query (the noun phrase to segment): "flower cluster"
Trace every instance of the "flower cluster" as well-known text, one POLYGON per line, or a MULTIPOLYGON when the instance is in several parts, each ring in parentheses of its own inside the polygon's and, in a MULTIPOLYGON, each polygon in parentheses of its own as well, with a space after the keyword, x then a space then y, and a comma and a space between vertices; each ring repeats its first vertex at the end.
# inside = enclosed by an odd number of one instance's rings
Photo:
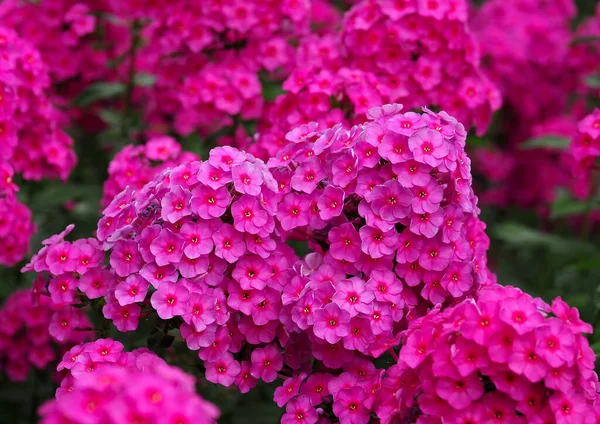
MULTIPOLYGON (((110 12, 125 22, 146 22, 140 33, 140 46, 135 56, 135 71, 156 76, 156 82, 150 87, 137 87, 135 93, 136 101, 141 104, 147 121, 155 125, 173 126, 175 131, 184 135, 198 130, 202 135, 210 134, 224 127, 234 126, 241 120, 256 119, 261 115, 263 100, 261 78, 280 80, 288 74, 294 51, 290 41, 308 32, 310 19, 310 1, 294 1, 274 2, 238 0, 227 3, 186 0, 170 3, 167 7, 157 3, 133 2, 124 7, 121 1, 110 1, 110 12)), ((117 69, 122 80, 127 78, 129 60, 117 69)))
POLYGON ((543 215, 548 214, 548 206, 555 199, 557 188, 570 189, 576 197, 581 197, 585 187, 571 178, 572 158, 557 149, 523 148, 523 143, 529 140, 544 137, 572 138, 576 131, 576 122, 585 115, 585 103, 582 98, 591 90, 583 84, 588 75, 595 73, 600 55, 600 43, 576 42, 579 37, 597 36, 600 32, 597 18, 588 20, 573 32, 571 21, 576 12, 574 0, 563 0, 550 2, 534 0, 517 0, 509 2, 489 0, 473 16, 471 23, 480 46, 485 70, 501 90, 505 111, 499 117, 501 128, 507 127, 511 130, 489 135, 497 140, 498 146, 484 149, 474 157, 475 168, 491 183, 491 187, 480 191, 482 202, 504 207, 515 204, 521 207, 534 208, 543 215))
POLYGON ((198 396, 195 390, 195 379, 177 368, 169 366, 155 354, 145 349, 138 349, 131 352, 124 352, 122 343, 109 339, 99 339, 94 342, 77 345, 65 354, 58 368, 68 370, 69 374, 62 382, 56 393, 56 399, 47 402, 39 409, 42 424, 49 424, 66 422, 76 424, 93 423, 142 422, 152 424, 165 423, 192 424, 215 424, 220 413, 215 406, 198 396))
MULTIPOLYGON (((145 2, 124 2, 117 0, 43 0, 36 2, 9 1, 0 5, 0 19, 38 49, 48 66, 57 96, 66 105, 92 83, 109 81, 130 84, 134 75, 150 75, 153 83, 136 85, 129 100, 143 112, 145 121, 164 133, 171 129, 180 134, 188 134, 197 131, 204 135, 259 117, 263 107, 262 82, 267 81, 280 81, 290 73, 294 55, 294 42, 310 31, 311 1, 266 2, 237 0, 229 4, 184 0, 162 5, 145 2)), ((83 111, 71 107, 68 114, 77 118, 83 111)), ((320 9, 326 11, 332 7, 322 3, 320 9)))
POLYGON ((92 7, 98 8, 99 2, 84 0, 43 0, 35 2, 10 1, 0 4, 0 18, 4 24, 14 30, 23 38, 36 47, 48 67, 50 76, 55 83, 64 83, 74 80, 79 80, 79 85, 93 81, 102 76, 106 71, 105 62, 107 58, 105 50, 94 48, 91 42, 94 33, 98 28, 98 20, 92 7))
POLYGON ((593 182, 591 170, 598 168, 595 164, 600 155, 600 109, 595 109, 592 113, 587 116, 578 123, 578 130, 569 147, 569 152, 572 156, 574 160, 573 172, 582 186, 585 196, 589 195, 593 182))
POLYGON ((108 171, 109 177, 105 182, 102 203, 104 207, 108 206, 114 197, 127 187, 138 190, 151 180, 164 169, 171 168, 181 164, 199 160, 195 154, 182 150, 180 145, 173 138, 166 136, 157 136, 150 138, 145 145, 128 145, 116 154, 109 164, 108 171))
MULTIPOLYGON (((14 292, 5 300, 0 312, 0 367, 6 374, 11 381, 26 381, 30 368, 44 369, 52 362, 56 362, 56 340, 52 340, 49 331, 49 322, 53 322, 54 316, 61 313, 61 307, 54 304, 49 297, 39 295, 41 281, 38 281, 33 289, 25 289, 14 292)), ((86 331, 77 331, 59 342, 58 347, 61 354, 73 345, 86 339, 90 333, 86 331)), ((80 315, 80 327, 89 327, 89 323, 84 315, 80 315)))
POLYGON ((0 165, 3 169, 8 166, 28 180, 39 180, 43 178, 57 178, 66 179, 76 161, 72 147, 73 141, 59 127, 61 115, 53 106, 46 92, 50 83, 47 66, 42 62, 39 52, 30 44, 17 36, 15 32, 0 25, 0 56, 2 60, 0 68, 0 145, 0 165))
POLYGON ((40 273, 34 283, 33 292, 34 303, 49 298, 55 310, 50 319, 47 331, 54 340, 61 343, 78 338, 77 334, 90 330, 90 324, 83 308, 84 304, 78 302, 86 296, 91 300, 100 297, 99 293, 103 293, 111 282, 109 273, 103 273, 99 265, 104 258, 98 241, 92 238, 79 240, 72 244, 63 240, 75 227, 71 224, 62 232, 42 241, 43 247, 21 271, 35 271, 40 273), (41 272, 48 271, 51 278, 41 272), (87 271, 93 271, 84 278, 87 271))
POLYGON ((561 0, 548 2, 536 0, 517 0, 509 2, 498 0, 491 0, 485 2, 472 19, 473 30, 478 41, 487 71, 500 88, 506 104, 517 110, 521 119, 528 120, 544 118, 554 115, 556 110, 563 110, 567 104, 568 97, 578 82, 576 74, 569 63, 569 44, 572 38, 570 22, 576 13, 576 8, 573 0, 561 0))
POLYGON ((312 121, 317 121, 326 127, 353 117, 353 123, 362 122, 368 109, 382 104, 398 102, 410 108, 426 105, 436 105, 447 111, 469 127, 473 122, 479 133, 484 132, 490 122, 492 113, 500 107, 500 97, 495 87, 480 70, 478 47, 467 24, 467 2, 463 0, 407 1, 377 1, 363 0, 355 3, 345 16, 342 31, 320 35, 312 34, 302 40, 296 54, 296 67, 283 86, 287 93, 279 97, 264 115, 259 127, 258 153, 273 156, 282 147, 284 134, 294 127, 312 121))
POLYGON ((359 82, 348 94, 359 113, 366 110, 363 105, 366 99, 376 105, 380 104, 375 97, 370 99, 370 91, 376 89, 381 93, 392 93, 389 102, 399 102, 410 108, 431 104, 437 105, 468 126, 473 123, 479 133, 483 133, 491 120, 492 112, 500 107, 499 95, 495 87, 480 70, 479 48, 467 24, 468 1, 463 0, 415 0, 411 1, 360 1, 346 14, 342 35, 342 47, 348 52, 349 68, 365 71, 367 84, 359 82), (379 87, 369 87, 368 73, 376 74, 379 87))
MULTIPOLYGON (((283 365, 283 357, 276 344, 282 293, 292 276, 291 266, 296 259, 292 249, 281 242, 276 230, 274 217, 277 210, 277 183, 264 163, 250 155, 229 147, 213 149, 207 162, 191 162, 162 172, 139 191, 129 188, 117 195, 106 209, 98 225, 97 238, 68 243, 63 241, 64 234, 59 235, 34 258, 28 268, 51 274, 49 291, 55 300, 70 304, 80 291, 89 299, 104 298, 103 314, 122 332, 136 329, 140 314, 156 313, 161 320, 169 320, 178 328, 190 349, 199 351, 200 358, 205 361, 207 380, 229 386, 235 382, 243 390, 249 390, 259 378, 271 383, 283 365), (110 254, 110 266, 101 266, 106 250, 110 254)), ((66 334, 69 325, 60 328, 66 334)))
POLYGON ((10 29, 0 25, 0 219, 0 264, 13 265, 22 259, 29 250, 29 238, 36 229, 31 220, 31 214, 27 207, 18 201, 15 196, 18 188, 14 181, 16 174, 20 174, 25 180, 40 180, 44 178, 55 178, 66 179, 77 160, 71 146, 74 142, 58 127, 62 116, 52 105, 47 93, 49 84, 48 69, 40 58, 39 52, 10 29))
POLYGON ((36 232, 36 226, 33 222, 31 212, 25 205, 20 202, 13 195, 5 196, 0 195, 0 264, 8 266, 12 266, 18 263, 29 251, 29 245, 31 236, 36 232))
POLYGON ((463 126, 445 112, 401 113, 402 105, 387 105, 368 111, 369 121, 346 130, 339 126, 320 131, 314 123, 302 126, 288 133, 289 146, 268 162, 280 187, 277 218, 283 237, 308 241, 314 252, 295 266, 296 277, 284 288, 280 318, 290 336, 286 349, 286 363, 298 372, 283 387, 295 388, 291 395, 276 394, 276 401, 282 405, 304 389, 310 393, 314 384, 329 387, 329 392, 306 399, 299 397, 288 405, 288 412, 295 415, 297 408, 314 410, 321 402, 331 402, 324 394, 333 394, 333 412, 343 422, 367 422, 380 376, 371 361, 397 345, 400 332, 406 329, 409 322, 425 313, 433 305, 446 305, 473 292, 479 285, 493 283, 486 265, 486 252, 489 242, 477 214, 476 198, 472 192, 469 160, 464 151, 466 132, 463 126), (306 372, 311 357, 323 364, 327 376, 311 375, 303 385, 300 372, 306 372), (361 406, 357 421, 349 421, 358 402, 361 406))
POLYGON ((572 177, 570 170, 573 165, 571 155, 561 149, 545 148, 523 148, 522 143, 528 139, 557 138, 571 139, 575 135, 577 123, 573 115, 563 115, 549 118, 532 125, 528 121, 527 126, 520 132, 516 130, 503 148, 496 146, 485 146, 474 151, 473 158, 475 172, 484 177, 487 185, 485 190, 481 187, 480 195, 481 203, 503 207, 515 204, 525 208, 533 208, 543 215, 547 215, 558 188, 569 188, 576 194, 581 190, 572 177), (521 183, 527 180, 527 184, 521 183))
POLYGON ((595 356, 583 334, 592 332, 591 326, 581 321, 577 310, 571 308, 558 297, 551 306, 512 287, 494 285, 481 289, 475 299, 469 299, 443 311, 432 311, 424 318, 413 322, 403 341, 399 363, 390 369, 380 391, 378 413, 383 422, 456 423, 502 422, 511 423, 595 423, 600 416, 596 404, 598 379, 593 371, 595 356))

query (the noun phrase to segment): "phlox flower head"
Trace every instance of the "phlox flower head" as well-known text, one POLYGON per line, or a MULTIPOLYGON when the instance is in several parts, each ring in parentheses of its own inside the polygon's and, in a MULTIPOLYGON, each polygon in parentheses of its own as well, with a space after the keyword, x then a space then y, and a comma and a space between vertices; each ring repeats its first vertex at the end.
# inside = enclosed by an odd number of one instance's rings
MULTIPOLYGON (((282 294, 293 276, 292 266, 297 260, 291 248, 285 245, 276 226, 278 185, 266 164, 243 151, 231 148, 215 148, 204 163, 192 162, 162 170, 150 181, 140 188, 128 187, 116 196, 106 208, 98 224, 97 238, 66 241, 67 231, 46 240, 43 248, 24 269, 35 271, 48 280, 48 294, 58 311, 51 317, 49 333, 57 341, 67 341, 87 326, 81 300, 102 298, 104 318, 113 322, 119 331, 134 331, 143 316, 154 313, 160 321, 175 323, 190 350, 196 350, 207 371, 206 376, 209 381, 227 386, 235 384, 245 391, 261 379, 270 382, 275 380, 284 363, 283 347, 276 337, 279 332, 282 294), (250 380, 238 374, 248 373, 250 380)), ((162 150, 174 147, 163 139, 153 157, 165 159, 173 155, 161 155, 162 150)), ((84 371, 84 366, 78 366, 75 372, 84 371)), ((90 358, 98 352, 85 352, 90 358)))
POLYGON ((55 399, 50 400, 41 406, 39 412, 42 424, 66 421, 74 423, 103 422, 117 422, 122 419, 135 420, 140 417, 155 422, 166 420, 170 422, 211 424, 216 423, 220 412, 214 405, 204 400, 196 393, 194 378, 175 367, 169 366, 160 358, 146 349, 138 349, 131 352, 122 352, 123 344, 109 339, 100 339, 94 342, 78 346, 66 354, 63 362, 69 373, 62 382, 68 382, 68 391, 62 387, 57 390, 55 399), (135 402, 123 402, 127 398, 137 399, 135 402))
MULTIPOLYGON (((282 422, 300 422, 315 422, 314 412, 329 406, 340 422, 367 423, 372 413, 379 411, 383 419, 391 409, 378 397, 388 383, 386 371, 376 369, 372 361, 388 352, 395 354, 402 333, 428 310, 438 311, 444 306, 465 300, 493 281, 485 265, 488 244, 483 225, 478 218, 477 199, 472 191, 470 170, 464 150, 466 133, 464 127, 444 112, 437 114, 425 108, 423 114, 408 112, 403 115, 401 105, 394 104, 368 110, 368 121, 347 129, 340 125, 322 129, 315 123, 303 125, 288 134, 289 145, 268 162, 280 188, 274 225, 289 239, 306 240, 313 251, 294 265, 295 276, 282 292, 280 321, 291 337, 280 343, 284 351, 284 363, 296 371, 276 393, 276 401, 287 406, 282 422), (304 380, 301 373, 316 364, 320 365, 304 380)), ((464 366, 448 377, 462 378, 468 388, 456 398, 455 404, 462 407, 483 393, 484 384, 469 372, 471 364, 466 358, 464 366)), ((416 354, 406 361, 416 367, 435 349, 436 341, 426 332, 405 345, 416 354)), ((261 286, 247 285, 242 293, 235 292, 235 303, 243 306, 244 295, 253 300, 261 286)), ((465 358, 481 352, 468 340, 461 355, 465 358)), ((257 366, 253 360, 254 377, 263 372, 262 355, 257 366)), ((482 368, 491 361, 481 355, 475 363, 482 368)), ((401 396, 387 391, 386 402, 401 396)))
POLYGON ((90 324, 85 316, 69 306, 64 306, 54 303, 47 290, 45 281, 41 279, 35 283, 34 288, 18 290, 6 298, 0 310, 0 321, 2 325, 0 331, 0 359, 5 365, 2 370, 12 382, 21 382, 26 380, 32 368, 42 370, 52 365, 55 366, 58 360, 57 351, 64 352, 76 344, 90 338, 90 331, 75 331, 74 323, 81 328, 89 328, 90 324), (61 328, 62 332, 55 332, 51 328, 61 328))
POLYGON ((174 222, 188 214, 190 207, 189 185, 187 183, 193 174, 197 173, 199 164, 193 162, 198 160, 197 156, 191 152, 183 151, 177 141, 169 137, 161 136, 159 137, 152 137, 143 145, 128 145, 119 151, 111 161, 108 168, 108 178, 105 182, 102 203, 105 208, 104 214, 108 216, 116 214, 120 209, 126 206, 131 199, 131 191, 122 191, 128 187, 132 189, 139 190, 155 176, 165 169, 188 163, 185 167, 179 168, 172 178, 182 188, 174 191, 164 198, 161 213, 165 214, 165 218, 174 222))
POLYGON ((425 317, 413 321, 404 337, 398 364, 388 370, 388 381, 380 394, 379 417, 383 420, 392 417, 407 418, 416 411, 419 420, 440 420, 444 422, 463 422, 468 417, 476 422, 493 422, 501 417, 504 422, 535 422, 542 416, 546 422, 567 423, 571 422, 591 423, 597 420, 597 377, 593 371, 595 356, 583 333, 592 331, 591 326, 582 322, 562 300, 556 299, 551 306, 515 288, 491 285, 481 288, 474 298, 467 299, 443 311, 431 311, 425 317), (399 382, 409 382, 411 388, 394 400, 389 395, 400 388, 399 382))
POLYGON ((30 210, 16 198, 15 194, 20 188, 14 183, 17 177, 31 181, 39 181, 43 179, 57 179, 66 180, 77 160, 73 147, 73 140, 60 128, 66 119, 65 114, 55 107, 51 97, 49 68, 34 45, 10 28, 11 20, 3 18, 0 27, 0 55, 2 59, 0 70, 0 177, 0 242, 3 247, 0 250, 0 265, 12 266, 24 258, 28 251, 29 238, 38 230, 32 221, 30 210))
POLYGON ((13 194, 3 195, 0 191, 0 264, 7 266, 12 266, 18 263, 29 251, 29 241, 32 235, 37 231, 37 227, 33 221, 31 212, 27 206, 19 201, 13 194))
MULTIPOLYGON (((309 133, 295 129, 299 124, 315 121, 326 128, 340 123, 345 126, 362 122, 371 108, 390 103, 402 103, 410 110, 429 103, 447 111, 468 127, 474 126, 479 134, 483 134, 489 125, 494 111, 500 109, 502 97, 494 79, 485 72, 479 56, 480 46, 468 21, 470 6, 467 0, 383 0, 377 1, 362 0, 351 2, 351 7, 344 13, 341 28, 328 33, 304 37, 296 48, 295 68, 282 85, 285 92, 274 101, 268 113, 259 120, 257 142, 248 147, 250 151, 262 157, 273 157, 286 147, 286 134, 292 130, 289 140, 296 141, 309 133), (329 100, 332 95, 338 100, 334 105, 329 100)), ((392 163, 405 159, 408 149, 404 136, 411 136, 421 129, 436 129, 434 125, 413 112, 407 112, 394 127, 397 133, 391 134, 380 130, 356 145, 356 156, 372 166, 377 163, 373 153, 376 149, 382 157, 392 163)), ((310 193, 315 187, 314 178, 320 170, 308 163, 302 166, 303 171, 293 177, 293 189, 310 193)), ((347 178, 357 171, 353 165, 354 157, 340 157, 332 166, 339 170, 348 168, 349 174, 337 173, 332 177, 335 184, 344 188, 347 178)), ((435 144, 438 140, 428 137, 436 153, 417 156, 434 163, 440 160, 434 156, 443 154, 444 146, 435 144)), ((496 45, 495 40, 486 40, 487 44, 496 45)), ((493 30, 494 19, 487 26, 493 30)), ((562 44, 568 44, 569 37, 565 37, 562 44)), ((521 47, 526 58, 527 48, 521 47)), ((524 0, 518 3, 534 3, 524 0)))
MULTIPOLYGON (((274 220, 289 238, 304 237, 316 247, 318 253, 311 254, 310 262, 297 263, 294 295, 283 299, 285 318, 281 320, 290 331, 310 331, 315 355, 322 355, 322 348, 342 344, 339 348, 350 353, 358 351, 377 357, 406 325, 405 318, 420 308, 429 308, 471 294, 480 286, 488 283, 488 272, 485 268, 486 237, 477 217, 477 200, 470 186, 471 176, 468 164, 458 158, 464 154, 465 131, 463 126, 444 112, 437 114, 425 108, 423 114, 402 113, 402 105, 388 105, 368 110, 369 121, 348 129, 339 126, 323 129, 314 124, 303 125, 287 136, 295 143, 268 162, 282 188, 277 198, 281 200, 274 220), (396 140, 391 149, 373 149, 370 156, 360 155, 362 142, 384 143, 387 138, 396 140), (309 194, 304 184, 287 184, 287 181, 304 181, 307 169, 320 170, 309 175, 312 189, 309 194), (484 268, 478 273, 471 263, 480 260, 484 268), (482 239, 481 243, 470 243, 471 237, 482 239), (313 213, 318 214, 319 220, 310 220, 313 213), (458 242, 467 249, 457 251, 458 242)), ((340 355, 331 362, 342 367, 344 357, 340 355)))

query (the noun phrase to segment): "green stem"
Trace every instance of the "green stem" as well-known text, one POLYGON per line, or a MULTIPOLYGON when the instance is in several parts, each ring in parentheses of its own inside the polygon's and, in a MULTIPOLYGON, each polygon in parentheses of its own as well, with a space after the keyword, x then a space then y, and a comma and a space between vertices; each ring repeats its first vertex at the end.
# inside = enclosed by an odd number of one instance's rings
POLYGON ((586 241, 589 237, 591 229, 591 217, 592 213, 591 202, 588 200, 586 208, 586 211, 583 218, 583 221, 580 232, 580 238, 586 241))
POLYGON ((589 238, 592 226, 592 215, 594 211, 594 205, 596 202, 596 200, 600 195, 598 191, 600 190, 600 173, 595 173, 597 174, 593 174, 591 193, 586 200, 585 212, 584 213, 583 221, 580 232, 580 238, 584 240, 590 239, 589 238))
POLYGON ((37 369, 34 369, 32 375, 32 393, 31 397, 30 416, 29 422, 33 424, 37 423, 37 410, 39 406, 40 402, 38 391, 38 373, 37 369))

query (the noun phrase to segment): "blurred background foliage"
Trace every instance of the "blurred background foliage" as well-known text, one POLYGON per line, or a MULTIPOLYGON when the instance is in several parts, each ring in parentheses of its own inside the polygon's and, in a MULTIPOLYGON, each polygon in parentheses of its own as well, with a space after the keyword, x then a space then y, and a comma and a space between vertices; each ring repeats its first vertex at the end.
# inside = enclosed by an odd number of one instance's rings
MULTIPOLYGON (((600 196, 585 203, 574 200, 566 193, 559 193, 547 218, 542 218, 535 211, 515 208, 505 209, 482 206, 482 218, 487 224, 491 245, 488 255, 490 267, 503 284, 512 284, 547 301, 558 296, 580 310, 581 317, 600 332, 600 233, 589 222, 589 213, 595 207, 600 207, 600 196)), ((95 231, 100 209, 100 201, 110 159, 125 145, 136 141, 144 128, 140 117, 133 111, 117 111, 102 108, 104 102, 127 95, 126 85, 118 83, 92 85, 76 100, 76 104, 94 115, 90 118, 97 120, 99 131, 87 134, 73 128, 69 133, 74 139, 79 162, 67 182, 49 181, 34 182, 15 181, 20 187, 19 198, 31 208, 38 232, 31 242, 31 252, 38 252, 41 240, 61 231, 70 223, 76 224, 70 239, 89 237, 95 231)), ((197 389, 206 398, 218 404, 222 411, 221 423, 277 423, 282 412, 272 401, 275 385, 262 384, 248 395, 240 395, 236 389, 201 383, 197 389)), ((0 423, 36 423, 36 410, 43 401, 53 396, 55 388, 50 372, 36 371, 31 373, 27 382, 14 384, 0 372, 0 423)), ((195 353, 185 348, 185 343, 173 343, 179 336, 177 331, 169 330, 157 335, 152 316, 148 316, 134 335, 119 333, 110 323, 110 328, 102 328, 100 336, 114 338, 123 342, 127 349, 151 345, 170 363, 182 364, 184 370, 201 377, 204 371, 200 366, 195 353)), ((17 289, 30 286, 34 277, 31 273, 21 274, 20 269, 24 262, 12 268, 0 267, 0 302, 17 289)), ((182 148, 205 158, 219 133, 206 140, 195 133, 180 140, 182 148)), ((592 0, 577 0, 579 14, 575 24, 594 12, 597 3, 592 0)), ((273 100, 281 91, 280 85, 263 85, 263 97, 273 100)), ((468 142, 472 148, 488 144, 485 137, 470 135, 468 142)), ((134 84, 153 85, 152 77, 143 74, 135 76, 134 84)), ((591 343, 596 353, 600 353, 600 337, 591 334, 591 343)), ((101 321, 101 305, 96 305, 92 320, 101 321)), ((294 246, 300 255, 306 253, 306 246, 299 244, 294 246)), ((253 123, 245 123, 248 134, 253 131, 253 123)), ((479 5, 486 0, 474 0, 479 5)))

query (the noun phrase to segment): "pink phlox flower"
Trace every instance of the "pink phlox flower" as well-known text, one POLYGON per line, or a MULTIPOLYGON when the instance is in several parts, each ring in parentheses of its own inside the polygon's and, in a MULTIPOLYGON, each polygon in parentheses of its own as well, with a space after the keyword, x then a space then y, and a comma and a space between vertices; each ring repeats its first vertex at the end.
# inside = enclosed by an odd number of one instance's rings
POLYGON ((224 214, 231 201, 231 197, 226 187, 211 188, 206 186, 198 186, 192 190, 191 210, 202 218, 204 219, 219 218, 224 214))
POLYGON ((171 187, 170 191, 162 198, 161 203, 162 208, 161 211, 161 216, 169 222, 174 223, 176 222, 185 216, 189 216, 192 212, 190 204, 192 196, 190 191, 178 185, 171 187))
POLYGON ((337 304, 331 303, 322 308, 315 311, 313 319, 314 323, 313 331, 316 336, 327 341, 329 343, 333 344, 349 334, 349 325, 350 315, 348 311, 341 309, 337 304))
POLYGON ((284 362, 283 360, 283 356, 277 347, 273 344, 269 344, 263 348, 259 348, 254 350, 251 355, 251 363, 252 361, 251 373, 253 377, 261 379, 268 383, 274 381, 277 377, 277 373, 282 367, 284 362))
POLYGON ((232 176, 235 190, 243 194, 248 194, 256 197, 260 192, 264 179, 261 171, 253 164, 246 162, 232 167, 232 176))
POLYGON ((375 296, 370 287, 366 285, 364 281, 356 277, 352 277, 354 278, 341 280, 335 284, 335 289, 336 291, 332 299, 342 310, 349 312, 351 317, 361 313, 368 314, 371 312, 372 306, 371 302, 374 300, 375 296))
POLYGON ((231 207, 231 211, 234 221, 234 227, 241 232, 247 232, 253 234, 257 234, 263 230, 269 219, 269 217, 266 211, 262 209, 257 199, 248 195, 243 195, 240 199, 233 203, 231 207))
POLYGON ((384 220, 394 224, 407 216, 409 212, 409 205, 411 204, 413 197, 412 193, 406 188, 401 186, 397 180, 391 180, 382 185, 377 186, 373 189, 372 198, 372 210, 384 220))
POLYGON ((362 241, 361 246, 361 250, 372 258, 379 258, 394 253, 398 243, 398 234, 395 229, 386 232, 382 231, 378 228, 367 226, 360 227, 359 234, 362 241))
POLYGON ((157 237, 151 242, 150 249, 151 253, 155 256, 156 265, 163 266, 173 263, 177 263, 180 261, 183 254, 183 249, 185 241, 181 235, 177 234, 166 228, 163 228, 157 237))
POLYGON ((232 263, 236 262, 239 258, 243 256, 246 250, 245 244, 243 240, 243 235, 232 226, 229 224, 222 224, 221 227, 211 236, 215 245, 215 255, 226 260, 227 262, 232 263))
POLYGON ((151 303, 161 319, 169 319, 175 316, 181 316, 186 312, 189 296, 189 291, 183 286, 171 283, 163 282, 158 288, 151 297, 151 303))
POLYGON ((424 163, 430 166, 435 167, 442 163, 442 159, 448 155, 449 151, 448 143, 439 132, 427 129, 422 129, 409 138, 408 142, 409 150, 414 154, 414 159, 418 162, 424 163))
POLYGON ((543 357, 536 353, 536 338, 532 333, 525 337, 515 340, 508 363, 508 367, 517 374, 525 377, 530 381, 534 383, 539 381, 544 378, 549 370, 548 364, 543 357))
POLYGON ((328 235, 328 238, 330 242, 330 252, 333 257, 340 260, 345 260, 351 262, 355 262, 360 258, 361 250, 361 242, 359 234, 351 223, 345 223, 336 228, 332 228, 328 235))

